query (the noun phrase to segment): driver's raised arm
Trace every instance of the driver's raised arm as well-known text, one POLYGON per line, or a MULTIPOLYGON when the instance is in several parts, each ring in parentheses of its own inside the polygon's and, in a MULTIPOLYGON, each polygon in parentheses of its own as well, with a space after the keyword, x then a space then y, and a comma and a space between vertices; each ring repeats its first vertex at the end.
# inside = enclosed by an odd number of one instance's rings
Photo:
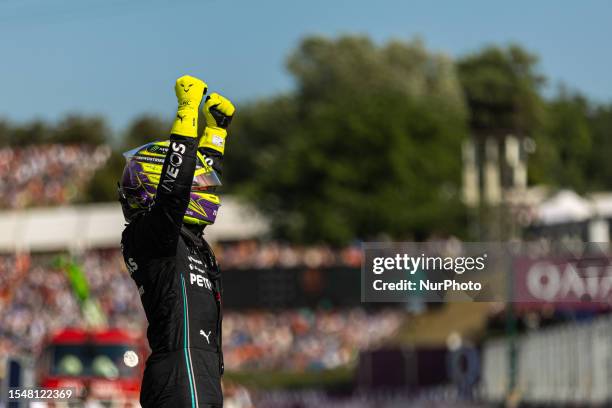
POLYGON ((177 236, 189 203, 191 190, 196 166, 196 154, 198 146, 198 134, 197 130, 199 106, 208 86, 197 78, 186 75, 176 80, 175 91, 178 102, 178 108, 171 132, 169 148, 162 168, 153 211, 162 210, 171 221, 175 228, 174 232, 177 236))

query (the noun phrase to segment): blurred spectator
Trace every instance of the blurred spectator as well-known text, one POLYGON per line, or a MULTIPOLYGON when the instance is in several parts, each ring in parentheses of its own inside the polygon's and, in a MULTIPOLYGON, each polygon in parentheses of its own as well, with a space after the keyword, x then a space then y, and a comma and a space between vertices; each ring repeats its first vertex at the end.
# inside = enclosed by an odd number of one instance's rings
MULTIPOLYGON (((11 279, 5 290, 13 296, 0 303, 0 351, 37 351, 43 338, 49 333, 67 326, 82 327, 84 323, 76 300, 64 271, 56 268, 53 261, 55 257, 50 255, 32 256, 31 262, 22 279, 11 279)), ((109 319, 109 325, 116 326, 138 328, 143 328, 144 318, 139 298, 134 295, 134 284, 125 270, 119 250, 88 251, 81 259, 82 264, 89 281, 91 296, 98 300, 109 319)), ((14 261, 15 256, 1 256, 0 261, 0 268, 14 261)))
MULTIPOLYGON (((242 313, 227 311, 224 318, 224 349, 227 369, 287 369, 300 370, 333 368, 352 362, 359 351, 389 337, 401 325, 403 313, 397 310, 369 312, 357 308, 345 310, 324 310, 294 309, 277 312, 259 310, 242 313)), ((38 351, 45 336, 66 326, 81 327, 85 325, 65 272, 56 268, 53 254, 30 255, 0 255, 0 280, 5 296, 0 299, 0 354, 38 351)), ((78 258, 88 279, 91 296, 96 299, 107 316, 109 325, 145 331, 146 321, 136 288, 125 268, 119 249, 89 250, 78 258)), ((231 253, 241 256, 239 264, 244 267, 245 259, 253 260, 252 267, 293 266, 303 265, 324 266, 342 262, 344 251, 334 252, 326 247, 304 248, 273 243, 262 245, 249 241, 243 245, 225 246, 225 262, 233 266, 231 253), (251 253, 253 247, 261 250, 251 253)))
POLYGON ((254 240, 245 240, 231 243, 216 243, 215 248, 215 253, 220 264, 224 270, 233 269, 293 268, 300 267, 317 268, 338 266, 361 267, 361 248, 358 243, 340 250, 335 250, 325 245, 312 246, 308 247, 275 242, 261 242, 254 240))
POLYGON ((96 170, 100 168, 108 159, 111 153, 110 147, 106 146, 52 144, 50 145, 34 145, 22 148, 7 147, 0 149, 0 208, 22 208, 32 206, 38 206, 64 204, 71 202, 83 188, 91 178, 96 170))
POLYGON ((245 313, 227 312, 224 316, 224 357, 228 369, 276 369, 291 370, 328 369, 338 367, 355 361, 358 351, 370 347, 394 334, 402 322, 403 312, 396 310, 389 310, 374 312, 367 312, 358 308, 346 310, 311 310, 253 311, 245 313))
POLYGON ((227 408, 254 408, 249 390, 243 386, 239 384, 235 383, 230 380, 224 380, 223 383, 224 405, 227 408))

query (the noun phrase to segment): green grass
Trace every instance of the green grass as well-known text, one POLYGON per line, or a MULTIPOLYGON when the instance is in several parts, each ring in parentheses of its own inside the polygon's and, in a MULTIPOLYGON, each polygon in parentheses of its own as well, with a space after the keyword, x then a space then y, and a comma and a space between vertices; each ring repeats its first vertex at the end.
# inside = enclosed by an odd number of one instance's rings
POLYGON ((476 339, 480 337, 485 330, 487 317, 491 307, 490 303, 478 302, 468 302, 446 305, 417 316, 407 318, 394 337, 387 343, 398 346, 410 346, 414 347, 425 346, 444 346, 450 333, 456 332, 465 338, 476 339))

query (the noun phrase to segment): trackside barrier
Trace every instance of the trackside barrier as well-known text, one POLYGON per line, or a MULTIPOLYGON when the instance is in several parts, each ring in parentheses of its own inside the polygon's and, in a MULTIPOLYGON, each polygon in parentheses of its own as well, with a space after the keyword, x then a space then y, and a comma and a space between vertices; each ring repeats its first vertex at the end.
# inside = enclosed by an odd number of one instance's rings
MULTIPOLYGON (((562 405, 597 405, 610 404, 612 400, 612 362, 612 316, 606 316, 587 322, 572 323, 531 332, 519 337, 517 344, 517 358, 516 393, 523 403, 562 405)), ((486 341, 482 350, 482 378, 480 386, 480 394, 483 400, 493 402, 503 402, 508 395, 509 373, 509 364, 508 342, 505 338, 486 341)))
POLYGON ((481 387, 481 392, 484 399, 491 401, 504 401, 509 382, 508 372, 509 374, 509 364, 507 344, 505 340, 493 340, 488 342, 483 349, 482 364, 481 387))

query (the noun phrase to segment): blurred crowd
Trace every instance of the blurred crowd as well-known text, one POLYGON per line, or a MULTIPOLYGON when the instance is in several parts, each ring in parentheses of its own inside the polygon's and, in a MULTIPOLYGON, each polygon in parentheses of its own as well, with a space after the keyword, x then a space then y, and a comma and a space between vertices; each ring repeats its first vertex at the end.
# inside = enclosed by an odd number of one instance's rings
POLYGON ((397 310, 386 310, 374 312, 367 312, 358 308, 346 310, 310 310, 256 311, 245 313, 226 313, 224 317, 224 353, 226 366, 231 369, 239 368, 246 369, 314 370, 335 368, 355 361, 358 351, 372 346, 389 337, 398 329, 402 321, 402 313, 397 310))
POLYGON ((245 240, 231 243, 220 243, 215 245, 215 255, 224 269, 258 269, 278 267, 283 268, 304 267, 315 268, 339 266, 361 267, 362 255, 361 246, 357 243, 339 250, 323 245, 305 247, 297 245, 275 242, 262 242, 255 240, 245 240))
MULTIPOLYGON (((80 307, 64 271, 57 266, 56 256, 52 255, 28 256, 0 256, 0 276, 10 276, 3 284, 5 294, 0 300, 0 354, 11 352, 38 352, 45 335, 67 326, 80 327, 84 325, 84 320, 80 314, 80 307), (16 265, 19 258, 26 267, 16 265), (17 272, 20 267, 22 272, 17 272)), ((141 329, 144 322, 144 316, 138 295, 134 296, 135 286, 125 269, 119 250, 87 251, 80 260, 89 282, 91 296, 97 300, 101 308, 108 318, 108 325, 141 329)))
POLYGON ((22 208, 30 206, 36 206, 65 204, 71 202, 89 181, 96 170, 102 166, 110 156, 111 150, 109 146, 51 144, 49 145, 34 145, 22 148, 6 147, 0 149, 0 208, 22 208))
MULTIPOLYGON (((391 335, 402 323, 402 312, 395 310, 369 312, 355 308, 340 310, 289 309, 277 312, 267 311, 233 312, 227 310, 224 316, 224 352, 228 369, 316 369, 337 367, 352 362, 359 350, 381 341, 391 335)), ((65 272, 59 268, 56 255, 46 254, 34 255, 0 255, 0 354, 38 352, 46 334, 68 326, 82 327, 85 323, 65 272)), ((79 257, 79 262, 89 282, 91 296, 96 299, 107 318, 109 326, 128 328, 144 331, 146 322, 136 287, 126 270, 119 249, 87 251, 79 257)), ((294 253, 309 253, 305 248, 294 253)), ((230 268, 224 265, 226 273, 230 268)))

